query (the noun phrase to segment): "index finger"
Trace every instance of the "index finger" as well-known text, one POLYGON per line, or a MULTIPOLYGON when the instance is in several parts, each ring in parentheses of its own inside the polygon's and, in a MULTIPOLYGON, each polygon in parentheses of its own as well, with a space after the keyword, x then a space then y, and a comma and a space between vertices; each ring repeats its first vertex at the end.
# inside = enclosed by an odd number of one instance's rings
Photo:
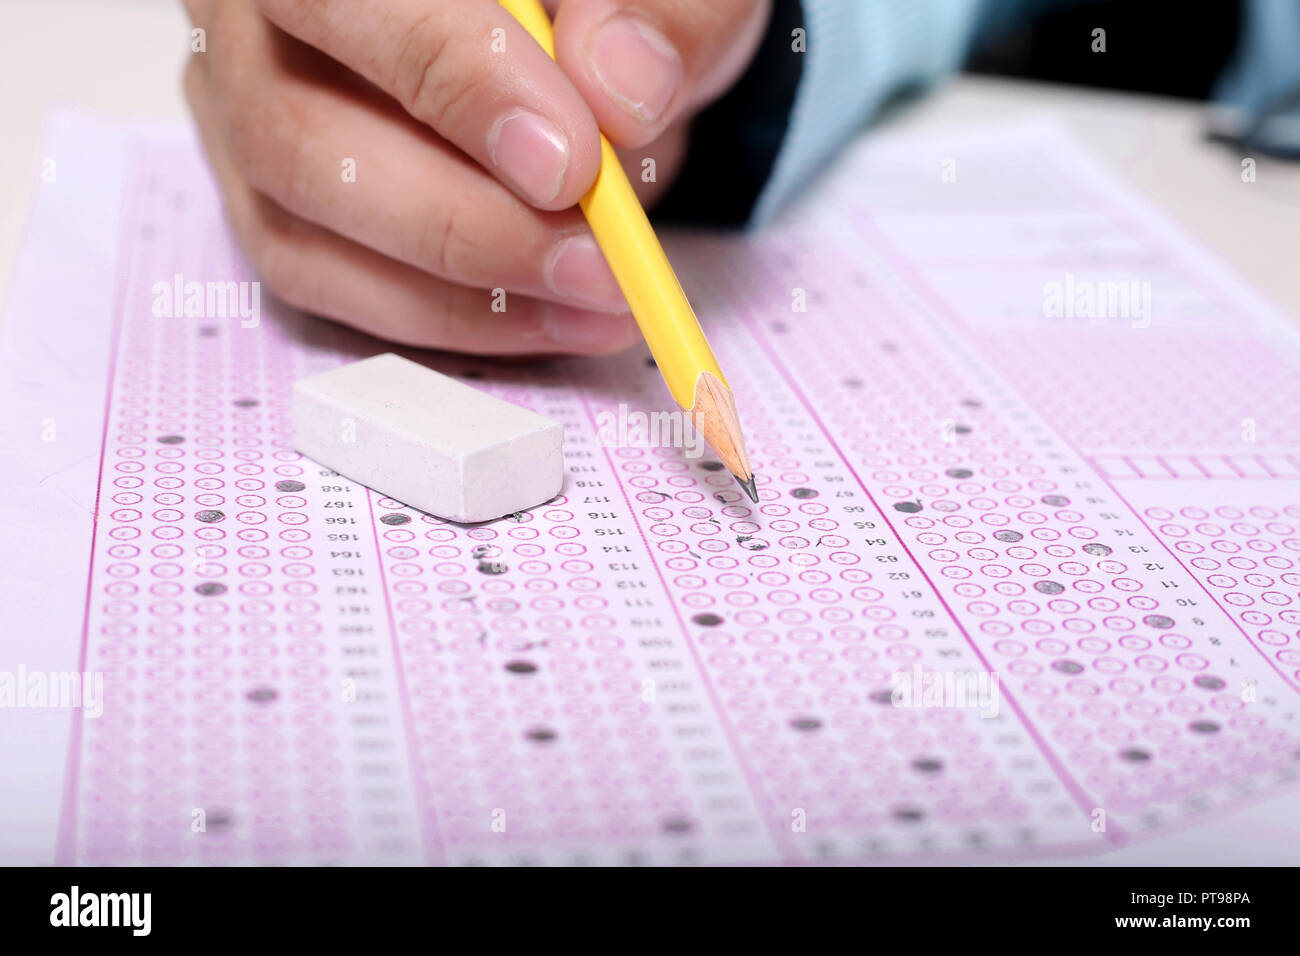
POLYGON ((525 200, 540 208, 552 210, 573 206, 590 187, 600 167, 599 131, 590 109, 562 71, 506 10, 493 0, 367 0, 256 0, 264 15, 280 28, 332 57, 394 97, 412 115, 471 156, 525 200))

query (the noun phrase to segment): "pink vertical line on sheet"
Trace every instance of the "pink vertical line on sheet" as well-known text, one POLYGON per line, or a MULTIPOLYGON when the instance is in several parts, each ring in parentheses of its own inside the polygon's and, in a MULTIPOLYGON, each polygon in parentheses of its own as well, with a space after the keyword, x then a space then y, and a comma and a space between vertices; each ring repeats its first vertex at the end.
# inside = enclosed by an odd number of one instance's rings
POLYGON ((1300 693, 1300 686, 1274 663, 1265 651, 1256 644, 1235 616, 1226 609, 1200 579, 1190 571, 1185 563, 1163 539, 1153 531, 1145 518, 1111 482, 1103 477, 1102 479, 1116 497, 1125 504, 1142 525, 1202 590, 1202 591, 1242 635, 1248 643, 1283 680, 1296 691, 1300 693))
MULTIPOLYGON (((788 370, 763 337, 752 310, 746 304, 743 308, 744 323, 763 351, 855 480, 929 587, 980 662, 990 674, 997 673, 976 645, 968 632, 926 570, 917 559, 836 441, 788 370)), ((1097 801, 1089 799, 1086 793, 1050 747, 1011 694, 1003 688, 1000 693, 1008 702, 1047 763, 1051 766, 1078 806, 1087 817, 1097 805, 1097 801)), ((1115 826, 1105 834, 1105 839, 1115 841, 1123 838, 1123 830, 1115 826)))
POLYGON ((1198 458, 1194 456, 1190 456, 1190 460, 1202 473, 1207 478, 1211 478, 1213 477, 1207 468, 1200 462, 1198 458))
POLYGON ((445 864, 447 858, 437 823, 436 811, 430 798, 420 757, 409 693, 406 685, 403 660, 386 578, 371 489, 366 487, 365 492, 375 548, 375 556, 383 592, 392 648, 396 678, 407 740, 407 747, 421 835, 426 861, 433 865, 445 864))
POLYGON ((1238 477, 1247 477, 1242 469, 1239 468, 1230 455, 1221 455, 1220 458, 1236 473, 1238 477))
POLYGON ((1174 468, 1169 465, 1162 456, 1155 456, 1155 461, 1168 472, 1170 477, 1177 478, 1181 477, 1174 468))
MULTIPOLYGON (((364 488, 375 550, 375 561, 378 569, 390 634, 395 679, 399 692, 413 792, 424 857, 427 864, 440 865, 446 863, 446 855, 420 760, 413 715, 409 706, 410 698, 405 681, 403 661, 386 576, 374 509, 372 491, 368 486, 364 488), (424 814, 426 805, 433 816, 431 821, 426 821, 424 814)), ((356 358, 349 351, 345 342, 345 328, 337 323, 330 323, 334 354, 342 364, 356 358)))
MULTIPOLYGON (((1122 494, 1111 480, 1098 469, 1094 469, 1099 478, 1126 507, 1157 543, 1161 545, 1171 557, 1224 615, 1273 670, 1292 688, 1300 692, 1300 687, 1292 680, 1258 647, 1235 617, 1229 613, 1198 577, 1190 572, 1181 559, 1163 539, 1155 533, 1136 507, 1122 494)), ((968 328, 960 314, 919 275, 872 223, 869 227, 871 236, 877 238, 879 246, 896 266, 907 275, 914 289, 927 298, 931 305, 946 316, 958 327, 968 328)), ((1063 434, 1054 429, 1057 439, 1082 461, 1087 461, 1081 451, 1063 434)), ((1007 382, 1007 387, 1019 396, 1019 390, 1007 382)), ((1029 408, 1035 407, 1021 396, 1022 403, 1029 408)), ((1220 456, 1231 465, 1229 456, 1220 456)))
MULTIPOLYGON (((85 674, 88 654, 88 633, 104 471, 120 340, 124 323, 135 251, 130 228, 136 223, 135 199, 140 190, 140 174, 133 164, 135 149, 129 145, 125 164, 132 169, 130 183, 123 189, 119 214, 119 229, 114 297, 117 305, 109 338, 108 372, 101 435, 101 449, 97 473, 95 499, 86 582, 78 666, 79 673, 85 674)), ((64 774, 64 783, 54 859, 56 865, 75 865, 80 762, 84 719, 78 709, 72 712, 72 728, 64 774)))
POLYGON ((1120 456, 1122 461, 1131 469, 1136 476, 1143 479, 1148 477, 1139 466, 1127 456, 1120 456))
MULTIPOLYGON (((935 291, 931 285, 896 248, 893 244, 868 216, 864 214, 855 218, 854 223, 860 233, 878 249, 880 250, 915 292, 929 302, 932 308, 946 317, 952 328, 970 330, 969 326, 961 315, 939 294, 935 291)), ((1051 755, 1051 751, 1047 750, 1045 744, 1020 710, 1014 699, 1008 694, 1008 699, 1035 739, 1044 750, 1049 760, 1053 765, 1062 768, 1057 772, 1065 774, 1064 767, 1051 755)), ((1116 490, 1109 478, 1105 476, 1101 469, 1095 467, 1093 470, 1129 509, 1136 515, 1136 510, 1116 490)), ((1088 460, 1080 450, 1058 433, 1061 441, 1085 464, 1088 460)), ((1133 470, 1137 474, 1144 475, 1127 456, 1120 456, 1133 470)), ((999 376, 1003 382, 1011 391, 1019 396, 1019 389, 1012 387, 1010 382, 999 376)), ((963 626, 958 621, 958 626, 969 642, 970 638, 963 626)), ((1074 780, 1067 773, 1062 780, 1068 785, 1074 780)), ((1028 408, 1033 408, 1033 405, 1020 396, 1021 403, 1028 408)), ((929 576, 924 570, 920 569, 922 574, 929 580, 929 576)), ((1080 803, 1081 808, 1087 812, 1089 808, 1080 803)), ((903 546, 910 556, 910 550, 903 542, 903 546)), ((1121 833, 1119 838, 1121 843, 1126 837, 1121 833)), ((1082 790, 1076 792, 1076 802, 1082 790)), ((949 614, 956 620, 950 609, 949 614)), ((947 608, 947 601, 943 602, 947 608)), ((890 523, 887 517, 885 522, 890 523)), ((943 601, 942 595, 939 600, 943 601)))
MULTIPOLYGON (((742 748, 692 640, 684 619, 672 596, 661 568, 660 568, 630 501, 627 490, 617 478, 617 472, 608 448, 602 445, 602 451, 624 498, 630 517, 636 526, 651 563, 654 567, 667 601, 671 607, 681 629, 684 642, 690 652, 717 717, 748 786, 756 809, 762 816, 764 825, 785 862, 798 862, 804 858, 787 840, 786 834, 774 825, 775 815, 756 776, 745 761, 742 748)), ((596 429, 596 421, 585 393, 579 388, 579 397, 590 424, 596 429)))
POLYGON ((1270 478, 1278 478, 1279 476, 1275 470, 1270 466, 1264 457, 1260 455, 1253 456, 1255 461, 1257 461, 1270 478))

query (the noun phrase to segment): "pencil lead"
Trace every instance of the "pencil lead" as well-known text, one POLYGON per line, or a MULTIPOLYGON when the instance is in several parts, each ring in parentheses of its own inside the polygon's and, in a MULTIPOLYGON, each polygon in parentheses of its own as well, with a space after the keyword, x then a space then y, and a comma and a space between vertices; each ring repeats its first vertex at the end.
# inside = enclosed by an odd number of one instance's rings
POLYGON ((748 458, 732 391, 709 371, 701 371, 697 377, 694 404, 690 410, 691 422, 717 456, 720 462, 735 478, 753 502, 758 503, 757 490, 748 458))

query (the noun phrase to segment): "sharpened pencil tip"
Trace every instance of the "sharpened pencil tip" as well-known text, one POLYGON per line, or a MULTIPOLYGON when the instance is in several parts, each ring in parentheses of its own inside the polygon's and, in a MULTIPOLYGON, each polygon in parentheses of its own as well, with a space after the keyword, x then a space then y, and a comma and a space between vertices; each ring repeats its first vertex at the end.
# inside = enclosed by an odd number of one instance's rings
POLYGON ((745 491, 752 502, 756 504, 759 500, 756 484, 756 480, 752 475, 747 481, 741 479, 737 476, 734 476, 737 482, 745 491))

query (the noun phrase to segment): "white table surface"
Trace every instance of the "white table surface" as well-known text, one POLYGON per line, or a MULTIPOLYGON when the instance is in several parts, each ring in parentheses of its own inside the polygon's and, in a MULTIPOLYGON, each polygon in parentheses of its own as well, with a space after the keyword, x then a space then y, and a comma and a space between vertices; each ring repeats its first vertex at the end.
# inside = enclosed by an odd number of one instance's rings
MULTIPOLYGON (((1145 193, 1161 209, 1300 322, 1300 165, 1258 159, 1256 183, 1241 182, 1241 154, 1204 141, 1202 111, 1193 103, 982 78, 961 78, 889 122, 891 126, 936 129, 1031 113, 1056 115, 1111 169, 1145 193)), ((0 0, 0 128, 5 132, 0 157, 0 300, 3 296, 25 227, 38 176, 44 119, 51 107, 71 104, 121 118, 166 118, 186 115, 178 80, 189 53, 189 22, 177 0, 0 0)), ((1295 863, 1296 799, 1288 795, 1220 816, 1205 824, 1150 839, 1115 852, 1057 862, 1102 865, 1295 863), (1277 834, 1267 846, 1244 846, 1239 829, 1250 816, 1254 833, 1263 825, 1277 834)))

